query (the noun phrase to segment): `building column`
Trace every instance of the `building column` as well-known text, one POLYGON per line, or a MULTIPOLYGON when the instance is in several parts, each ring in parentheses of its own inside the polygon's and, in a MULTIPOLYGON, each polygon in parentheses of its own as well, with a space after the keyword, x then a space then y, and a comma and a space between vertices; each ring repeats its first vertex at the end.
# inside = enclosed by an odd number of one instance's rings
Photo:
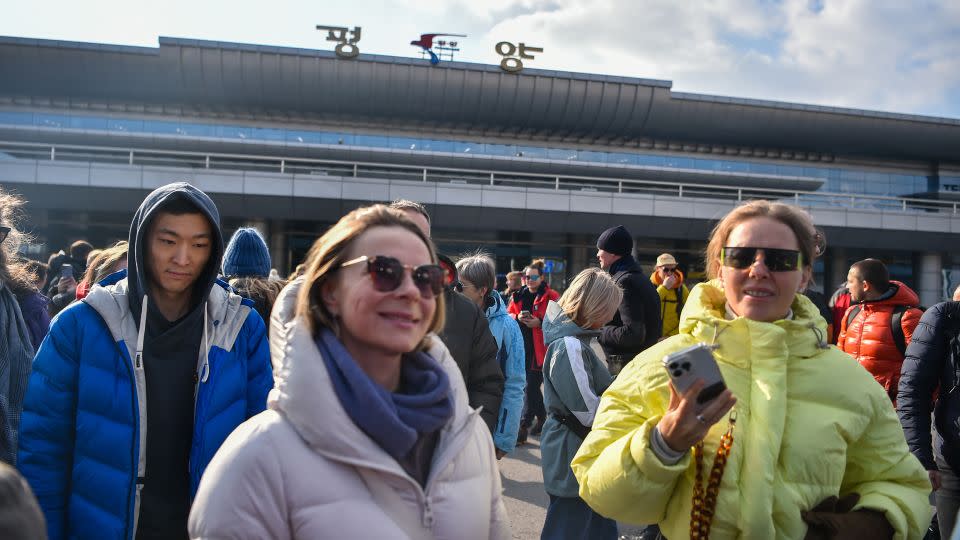
POLYGON ((917 283, 918 287, 917 293, 919 294, 921 304, 928 307, 933 305, 946 299, 943 287, 942 270, 943 266, 941 254, 937 253, 923 253, 920 257, 920 270, 917 283))
POLYGON ((288 249, 288 238, 286 232, 286 223, 282 220, 271 220, 270 227, 269 246, 273 267, 277 269, 281 277, 285 279, 294 268, 291 268, 290 253, 288 249))
POLYGON ((847 262, 847 257, 846 250, 842 248, 833 248, 829 250, 830 265, 830 274, 828 278, 828 282, 824 284, 824 294, 829 298, 836 289, 842 284, 846 283, 849 266, 847 262))

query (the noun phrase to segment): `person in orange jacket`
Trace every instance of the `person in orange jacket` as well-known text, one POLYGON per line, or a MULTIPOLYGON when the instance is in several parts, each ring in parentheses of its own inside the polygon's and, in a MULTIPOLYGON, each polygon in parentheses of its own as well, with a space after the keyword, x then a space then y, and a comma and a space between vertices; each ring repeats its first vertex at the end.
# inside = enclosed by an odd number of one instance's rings
POLYGON ((886 266, 878 259, 866 259, 853 264, 848 272, 847 285, 851 298, 851 305, 847 310, 841 324, 838 347, 852 356, 885 388, 891 400, 895 403, 905 349, 923 313, 919 307, 919 296, 902 282, 890 280, 886 266))

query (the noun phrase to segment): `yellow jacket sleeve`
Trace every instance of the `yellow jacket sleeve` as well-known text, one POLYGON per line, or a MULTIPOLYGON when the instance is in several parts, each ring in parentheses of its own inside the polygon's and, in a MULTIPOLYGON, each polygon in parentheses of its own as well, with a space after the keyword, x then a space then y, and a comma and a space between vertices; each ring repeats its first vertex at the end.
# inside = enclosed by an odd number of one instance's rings
POLYGON ((651 384, 651 373, 644 373, 643 364, 661 356, 654 352, 658 347, 654 347, 638 357, 626 367, 603 395, 593 427, 570 465, 580 485, 580 496, 596 511, 606 517, 634 524, 646 524, 659 522, 664 518, 667 504, 681 475, 688 470, 691 458, 689 453, 675 465, 670 466, 663 464, 650 447, 651 432, 669 406, 669 391, 664 374, 661 378, 663 384, 651 384), (639 382, 645 379, 647 388, 641 388, 639 382))
POLYGON ((928 475, 916 457, 908 451, 902 429, 893 408, 882 392, 871 393, 871 405, 874 409, 871 424, 865 431, 862 438, 849 446, 846 470, 841 485, 841 495, 857 492, 861 498, 855 509, 864 508, 883 512, 895 531, 895 539, 922 539, 933 513, 926 499, 917 497, 917 491, 929 492, 931 487, 928 475))

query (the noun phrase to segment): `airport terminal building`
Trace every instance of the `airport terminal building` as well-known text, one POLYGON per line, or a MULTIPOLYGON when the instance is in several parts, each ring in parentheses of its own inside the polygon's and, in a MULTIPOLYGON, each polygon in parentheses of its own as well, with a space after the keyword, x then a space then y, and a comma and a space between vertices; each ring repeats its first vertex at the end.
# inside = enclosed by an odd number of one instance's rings
POLYGON ((480 247, 495 254, 501 273, 541 256, 549 259, 555 286, 594 262, 596 235, 607 227, 623 223, 635 234, 639 261, 649 269, 658 253, 670 250, 693 275, 702 267, 702 251, 713 223, 740 201, 758 197, 779 199, 805 206, 826 234, 828 249, 815 268, 817 283, 829 293, 844 279, 850 263, 872 255, 886 261, 894 277, 910 283, 927 306, 946 296, 960 281, 960 120, 672 92, 669 81, 529 69, 513 74, 496 66, 361 54, 348 60, 326 51, 166 38, 150 48, 0 37, 0 184, 27 197, 37 256, 82 237, 99 245, 126 238, 130 217, 147 191, 173 180, 187 180, 211 194, 220 207, 226 234, 247 223, 265 232, 277 267, 284 273, 301 260, 314 239, 352 207, 404 197, 426 203, 433 217, 434 237, 443 252, 454 255, 480 247))

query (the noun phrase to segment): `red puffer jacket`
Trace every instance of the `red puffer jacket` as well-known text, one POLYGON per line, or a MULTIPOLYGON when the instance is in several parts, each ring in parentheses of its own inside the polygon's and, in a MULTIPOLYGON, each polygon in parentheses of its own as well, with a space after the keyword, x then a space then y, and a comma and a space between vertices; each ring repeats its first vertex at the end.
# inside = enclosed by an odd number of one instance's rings
MULTIPOLYGON (((552 290, 545 281, 538 290, 537 295, 533 303, 531 314, 541 321, 544 319, 548 302, 558 300, 560 295, 556 291, 552 290)), ((537 327, 532 329, 533 340, 536 371, 541 371, 544 361, 546 348, 543 336, 542 327, 537 327)), ((522 325, 519 320, 517 320, 522 308, 518 302, 512 301, 508 307, 508 311, 518 323, 522 325)))
MULTIPOLYGON (((842 320, 838 346, 853 357, 874 376, 891 397, 895 401, 903 361, 904 357, 897 348, 891 328, 892 313, 895 306, 919 306, 919 296, 907 286, 897 281, 891 281, 891 288, 880 299, 851 305, 842 320), (859 305, 860 311, 848 326, 847 322, 850 310, 859 305)), ((900 321, 906 345, 910 343, 913 332, 923 313, 920 309, 912 308, 904 311, 900 321)))

